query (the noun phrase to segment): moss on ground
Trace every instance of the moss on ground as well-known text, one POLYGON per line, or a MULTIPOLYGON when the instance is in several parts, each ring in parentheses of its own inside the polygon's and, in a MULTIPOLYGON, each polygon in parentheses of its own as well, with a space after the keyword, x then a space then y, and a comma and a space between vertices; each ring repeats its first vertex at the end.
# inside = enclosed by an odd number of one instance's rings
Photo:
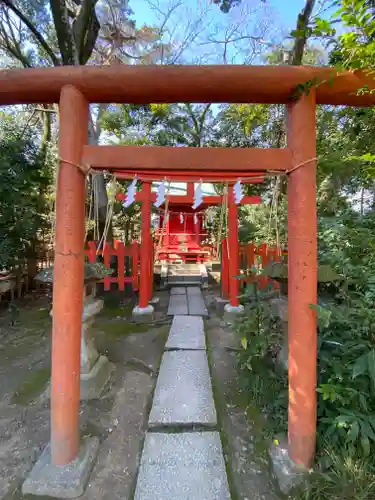
POLYGON ((50 367, 46 367, 34 372, 31 372, 27 380, 23 386, 19 390, 13 394, 11 402, 14 404, 26 405, 28 404, 37 397, 44 392, 47 387, 51 375, 51 371, 50 367))

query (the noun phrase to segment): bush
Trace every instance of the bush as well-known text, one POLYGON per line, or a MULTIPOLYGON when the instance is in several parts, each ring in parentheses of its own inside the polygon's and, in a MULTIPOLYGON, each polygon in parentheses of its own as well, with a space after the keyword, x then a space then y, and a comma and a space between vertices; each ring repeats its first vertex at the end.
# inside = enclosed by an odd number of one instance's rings
POLYGON ((23 133, 15 119, 9 116, 3 115, 0 121, 0 270, 12 268, 25 258, 30 248, 31 241, 35 240, 38 230, 46 223, 43 211, 44 202, 43 197, 43 192, 50 180, 36 139, 28 132, 23 133))
MULTIPOLYGON (((344 278, 343 283, 323 285, 317 309, 318 319, 318 386, 317 467, 320 472, 312 475, 312 486, 299 498, 324 499, 374 498, 375 475, 373 458, 375 454, 375 261, 374 253, 375 214, 371 212, 361 217, 350 212, 336 221, 320 220, 319 262, 329 265, 344 278)), ((259 292, 250 298, 251 304, 246 310, 246 316, 236 325, 243 349, 239 356, 241 372, 252 404, 259 404, 266 415, 271 432, 285 431, 287 426, 287 373, 275 373, 275 366, 271 359, 275 351, 279 348, 280 336, 277 323, 270 317, 269 309, 259 292)))

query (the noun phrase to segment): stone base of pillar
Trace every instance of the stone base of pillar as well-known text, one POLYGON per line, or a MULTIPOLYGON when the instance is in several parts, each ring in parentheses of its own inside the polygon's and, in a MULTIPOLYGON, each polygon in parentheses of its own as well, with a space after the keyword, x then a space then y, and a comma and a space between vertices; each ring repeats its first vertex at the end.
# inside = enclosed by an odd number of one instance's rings
POLYGON ((280 491, 285 495, 289 497, 293 490, 298 487, 307 480, 307 475, 309 472, 306 468, 299 466, 293 462, 289 455, 288 450, 287 439, 282 438, 274 442, 269 449, 269 453, 272 477, 280 491))
POLYGON ((158 297, 153 297, 149 302, 149 304, 153 306, 155 310, 156 309, 157 309, 160 303, 160 298, 158 297))
POLYGON ((216 311, 218 315, 223 316, 225 307, 229 302, 228 300, 221 297, 215 297, 215 301, 216 311))
POLYGON ((79 497, 84 493, 86 487, 98 453, 99 445, 99 439, 96 437, 87 437, 82 440, 81 447, 77 459, 66 465, 54 465, 51 461, 51 448, 50 444, 47 445, 39 459, 35 464, 29 475, 22 486, 22 495, 35 495, 39 497, 43 496, 71 499, 79 497))
POLYGON ((140 323, 147 323, 153 320, 154 314, 154 307, 150 304, 146 307, 142 308, 138 306, 135 307, 132 312, 132 317, 135 322, 140 323))
POLYGON ((115 370, 115 366, 110 362, 106 356, 101 355, 99 357, 89 373, 80 373, 80 399, 83 400, 98 399, 102 394, 104 389, 111 377, 112 372, 115 370))
POLYGON ((238 316, 243 314, 244 313, 244 309, 243 305, 233 306, 229 303, 227 303, 224 307, 224 321, 230 324, 233 324, 238 316))

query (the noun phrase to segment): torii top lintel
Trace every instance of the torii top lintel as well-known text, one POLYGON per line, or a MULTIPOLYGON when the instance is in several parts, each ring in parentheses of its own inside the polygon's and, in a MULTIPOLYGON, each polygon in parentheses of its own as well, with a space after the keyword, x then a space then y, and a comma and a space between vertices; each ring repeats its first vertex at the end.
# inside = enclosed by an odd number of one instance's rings
POLYGON ((236 65, 206 66, 139 66, 118 65, 114 66, 67 66, 52 68, 4 69, 0 71, 0 105, 39 103, 58 103, 63 86, 71 85, 77 88, 91 103, 132 103, 137 104, 187 102, 288 104, 292 98, 298 86, 316 81, 316 104, 350 105, 355 106, 370 106, 375 104, 375 93, 369 92, 375 89, 375 81, 372 76, 364 71, 348 71, 338 72, 336 68, 301 66, 258 66, 236 65), (365 87, 370 91, 359 95, 358 90, 365 87))

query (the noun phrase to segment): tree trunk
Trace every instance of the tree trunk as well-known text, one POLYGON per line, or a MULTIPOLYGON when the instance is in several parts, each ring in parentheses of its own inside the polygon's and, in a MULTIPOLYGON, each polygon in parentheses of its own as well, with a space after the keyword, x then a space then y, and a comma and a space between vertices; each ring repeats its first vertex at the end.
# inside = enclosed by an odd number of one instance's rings
POLYGON ((303 57, 304 51, 307 41, 307 29, 315 4, 316 0, 306 0, 305 6, 301 13, 298 16, 296 30, 300 33, 300 36, 297 36, 295 42, 291 56, 290 63, 292 65, 301 65, 303 57))

